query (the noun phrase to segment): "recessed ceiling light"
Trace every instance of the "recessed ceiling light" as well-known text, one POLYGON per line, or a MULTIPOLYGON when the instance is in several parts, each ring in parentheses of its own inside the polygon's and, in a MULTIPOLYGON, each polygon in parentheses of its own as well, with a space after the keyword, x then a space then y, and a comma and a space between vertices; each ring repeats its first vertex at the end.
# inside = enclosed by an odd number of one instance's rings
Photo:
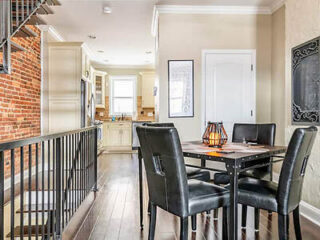
POLYGON ((96 52, 100 53, 104 53, 104 51, 103 50, 99 50, 96 52))
POLYGON ((145 63, 151 63, 151 61, 147 60, 146 59, 145 63))
POLYGON ((104 62, 109 62, 109 60, 107 59, 105 59, 104 62))
POLYGON ((96 39, 96 36, 91 34, 87 36, 91 39, 96 39))
POLYGON ((148 54, 152 54, 152 51, 147 51, 144 53, 148 54))
POLYGON ((108 14, 112 13, 112 11, 111 7, 106 6, 103 8, 103 12, 106 14, 108 14))

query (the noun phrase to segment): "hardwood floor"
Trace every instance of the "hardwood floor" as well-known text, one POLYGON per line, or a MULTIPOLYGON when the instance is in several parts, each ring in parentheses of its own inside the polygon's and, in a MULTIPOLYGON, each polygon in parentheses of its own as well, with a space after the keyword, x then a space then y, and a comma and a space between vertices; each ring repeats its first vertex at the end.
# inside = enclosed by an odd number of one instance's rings
MULTIPOLYGON (((99 191, 96 195, 96 200, 91 208, 87 217, 75 238, 78 240, 112 240, 116 239, 123 240, 148 239, 148 217, 145 209, 144 222, 144 230, 140 232, 139 221, 138 168, 138 161, 136 154, 104 154, 99 157, 99 191)), ((247 229, 244 231, 239 229, 239 235, 241 240, 254 239, 265 240, 278 239, 277 220, 277 215, 268 216, 267 212, 261 210, 260 225, 260 231, 256 233, 253 228, 253 209, 248 207, 248 212, 247 229)), ((191 231, 191 223, 189 223, 189 239, 198 240, 212 240, 221 239, 221 215, 222 211, 219 211, 219 221, 214 221, 211 214, 198 214, 196 233, 191 231)), ((170 240, 179 239, 179 219, 176 217, 158 208, 156 232, 155 240, 170 240)), ((313 240, 320 239, 320 228, 309 221, 301 217, 303 240, 313 240)), ((290 239, 295 239, 291 216, 290 227, 290 239)), ((147 200, 147 193, 145 195, 144 204, 146 210, 147 200)), ((146 193, 147 187, 145 181, 144 188, 146 193)))

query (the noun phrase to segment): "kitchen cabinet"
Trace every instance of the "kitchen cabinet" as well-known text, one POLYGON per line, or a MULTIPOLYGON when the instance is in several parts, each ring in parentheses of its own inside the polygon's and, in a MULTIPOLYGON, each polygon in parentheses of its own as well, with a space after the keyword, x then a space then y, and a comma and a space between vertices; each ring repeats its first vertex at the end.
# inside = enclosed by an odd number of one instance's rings
POLYGON ((87 105, 88 101, 84 102, 81 102, 82 91, 81 86, 81 80, 88 81, 88 78, 85 78, 84 74, 86 74, 90 60, 84 49, 82 42, 56 42, 48 44, 48 72, 46 76, 48 80, 43 82, 43 92, 48 94, 44 94, 43 109, 46 109, 44 113, 44 129, 49 133, 65 131, 81 128, 81 118, 82 114, 81 109, 81 104, 87 105))
POLYGON ((155 82, 155 73, 153 72, 141 72, 142 80, 142 93, 141 91, 142 99, 142 108, 154 108, 155 104, 154 90, 155 82))
POLYGON ((105 72, 94 70, 93 71, 93 77, 95 88, 95 92, 96 108, 105 108, 105 95, 106 81, 105 81, 107 73, 105 72))
POLYGON ((131 122, 104 122, 104 127, 103 125, 104 133, 103 141, 104 143, 104 147, 108 150, 130 150, 132 147, 132 126, 131 122))

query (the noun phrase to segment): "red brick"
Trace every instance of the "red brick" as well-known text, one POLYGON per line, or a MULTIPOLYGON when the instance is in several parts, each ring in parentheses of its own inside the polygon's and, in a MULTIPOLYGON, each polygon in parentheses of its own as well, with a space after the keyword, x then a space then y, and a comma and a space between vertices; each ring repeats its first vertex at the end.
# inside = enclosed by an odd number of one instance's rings
MULTIPOLYGON (((8 75, 0 74, 0 141, 4 142, 17 139, 38 136, 40 135, 40 112, 41 90, 41 74, 40 47, 41 45, 40 32, 37 28, 30 26, 39 36, 35 38, 13 38, 12 40, 16 43, 21 45, 27 50, 24 52, 12 53, 12 74, 8 75)), ((10 176, 10 170, 11 164, 9 151, 5 151, 5 177, 10 176)), ((19 149, 16 152, 16 174, 20 171, 19 149)), ((25 168, 28 168, 28 158, 24 158, 25 164, 25 168)), ((26 155, 28 150, 26 149, 26 155)))

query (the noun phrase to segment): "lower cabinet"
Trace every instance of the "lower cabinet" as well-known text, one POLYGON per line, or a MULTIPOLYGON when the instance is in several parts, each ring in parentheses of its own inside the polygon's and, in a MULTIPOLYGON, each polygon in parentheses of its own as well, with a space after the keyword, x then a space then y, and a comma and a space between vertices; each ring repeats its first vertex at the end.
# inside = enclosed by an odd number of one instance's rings
POLYGON ((108 150, 117 150, 115 151, 124 150, 130 150, 132 147, 132 126, 131 122, 105 122, 103 127, 104 131, 104 147, 108 150))

